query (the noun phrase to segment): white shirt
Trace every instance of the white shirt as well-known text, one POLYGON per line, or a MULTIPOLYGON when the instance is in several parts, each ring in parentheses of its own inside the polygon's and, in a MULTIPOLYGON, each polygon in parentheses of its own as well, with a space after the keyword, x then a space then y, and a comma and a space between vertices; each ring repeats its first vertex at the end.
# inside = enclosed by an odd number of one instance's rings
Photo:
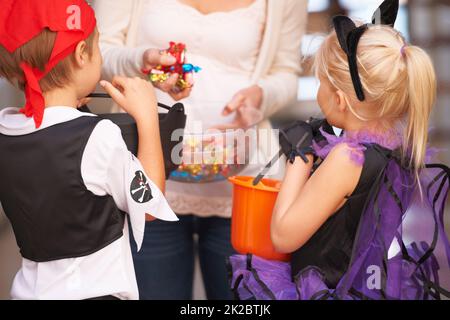
MULTIPOLYGON (((139 296, 129 240, 128 223, 125 222, 122 237, 100 250, 87 256, 39 263, 24 259, 12 285, 11 293, 12 299, 84 299, 108 295, 113 295, 122 299, 138 299, 139 296)), ((80 171, 86 188, 94 194, 100 196, 111 195, 119 209, 129 214, 131 225, 138 250, 141 246, 145 227, 145 214, 148 213, 161 220, 178 221, 158 187, 147 178, 153 197, 149 202, 143 203, 136 202, 131 196, 130 185, 137 171, 145 172, 138 159, 129 152, 121 135, 120 128, 109 120, 102 120, 95 127, 83 152, 80 171)), ((81 112, 74 108, 56 106, 46 108, 41 126, 36 130, 34 120, 18 112, 18 108, 8 108, 0 111, 0 134, 15 136, 30 134, 57 124, 73 120, 82 116, 94 116, 96 115, 81 112)))
MULTIPOLYGON (((196 125, 200 122, 204 132, 213 126, 232 122, 235 115, 222 116, 222 110, 237 92, 252 85, 251 80, 259 54, 266 20, 266 0, 256 0, 250 6, 228 12, 218 12, 203 14, 194 8, 177 0, 154 0, 145 2, 139 23, 138 45, 150 48, 167 48, 169 41, 186 43, 188 62, 201 67, 202 71, 195 75, 195 88, 187 99, 183 100, 187 115, 186 134, 198 134, 196 125)), ((231 217, 232 197, 232 185, 227 181, 216 182, 204 184, 193 184, 168 181, 166 189, 167 198, 174 211, 178 214, 194 214, 200 216, 210 216, 231 217)), ((164 92, 157 90, 158 101, 171 105, 176 102, 164 92)), ((246 169, 241 175, 256 175, 266 163, 265 161, 258 166, 246 169)))

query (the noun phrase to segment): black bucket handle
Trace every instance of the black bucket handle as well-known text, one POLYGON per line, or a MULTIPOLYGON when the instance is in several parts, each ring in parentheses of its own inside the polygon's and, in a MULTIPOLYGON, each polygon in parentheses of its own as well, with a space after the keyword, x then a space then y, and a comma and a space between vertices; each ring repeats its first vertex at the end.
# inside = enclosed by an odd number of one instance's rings
MULTIPOLYGON (((109 94, 105 93, 92 93, 87 96, 89 98, 111 98, 111 96, 109 94)), ((169 110, 171 109, 172 108, 164 104, 160 103, 158 103, 158 107, 168 110, 169 110)))

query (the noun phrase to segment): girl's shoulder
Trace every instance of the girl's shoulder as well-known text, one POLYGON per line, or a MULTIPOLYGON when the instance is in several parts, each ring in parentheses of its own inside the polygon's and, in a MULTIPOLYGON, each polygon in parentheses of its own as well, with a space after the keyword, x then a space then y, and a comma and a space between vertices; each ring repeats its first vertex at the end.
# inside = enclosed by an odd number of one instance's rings
POLYGON ((366 147, 363 145, 355 144, 343 141, 336 144, 329 146, 329 150, 326 151, 326 155, 320 155, 321 152, 318 152, 319 157, 324 161, 331 162, 337 162, 343 164, 349 164, 357 166, 361 166, 364 164, 366 147))
POLYGON ((377 176, 382 172, 389 160, 391 153, 401 145, 399 138, 395 143, 393 137, 378 136, 365 133, 345 133, 339 137, 322 131, 323 140, 314 143, 314 148, 317 156, 323 160, 318 167, 323 167, 321 170, 325 177, 331 174, 337 178, 346 180, 352 187, 348 196, 367 192, 376 180, 377 176))

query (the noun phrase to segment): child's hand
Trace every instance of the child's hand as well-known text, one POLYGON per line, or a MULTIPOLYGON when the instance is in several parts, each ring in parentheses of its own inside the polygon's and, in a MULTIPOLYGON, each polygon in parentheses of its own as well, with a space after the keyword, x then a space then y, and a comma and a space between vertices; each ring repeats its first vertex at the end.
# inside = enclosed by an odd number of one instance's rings
POLYGON ((284 153, 290 162, 293 163, 296 156, 300 156, 305 163, 309 162, 305 154, 314 154, 314 150, 312 149, 313 133, 313 129, 310 124, 303 121, 297 121, 292 124, 280 130, 279 141, 280 139, 280 145, 284 153))
POLYGON ((103 80, 99 83, 104 89, 111 96, 113 100, 136 120, 136 122, 146 119, 150 119, 156 115, 157 115, 157 103, 153 86, 149 82, 139 78, 129 78, 118 76, 113 78, 112 83, 103 80))
POLYGON ((128 78, 116 76, 111 83, 102 80, 100 84, 111 97, 117 103, 136 120, 139 143, 137 156, 143 167, 145 172, 150 180, 154 182, 163 193, 165 189, 165 174, 163 153, 161 144, 156 97, 151 83, 140 78, 128 78))

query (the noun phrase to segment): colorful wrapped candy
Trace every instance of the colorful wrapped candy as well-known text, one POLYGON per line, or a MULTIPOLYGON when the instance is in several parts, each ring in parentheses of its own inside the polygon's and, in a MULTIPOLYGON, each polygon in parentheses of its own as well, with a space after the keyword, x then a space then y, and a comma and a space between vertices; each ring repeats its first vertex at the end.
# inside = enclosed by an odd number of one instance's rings
POLYGON ((232 135, 231 140, 226 141, 224 135, 218 134, 217 135, 191 136, 187 135, 184 137, 183 154, 183 162, 176 171, 171 172, 170 179, 181 182, 196 183, 201 183, 221 181, 225 180, 229 177, 238 173, 244 169, 247 165, 247 159, 244 164, 238 161, 239 156, 234 145, 234 138, 232 135))
POLYGON ((163 66, 161 65, 151 70, 143 70, 143 72, 149 76, 149 80, 153 82, 159 82, 161 83, 167 80, 171 75, 175 73, 179 75, 177 83, 177 87, 182 90, 189 88, 193 86, 193 79, 192 74, 200 72, 201 68, 197 66, 187 63, 186 58, 186 48, 185 44, 181 43, 170 42, 170 48, 163 52, 171 55, 176 58, 176 63, 171 66, 163 66))

